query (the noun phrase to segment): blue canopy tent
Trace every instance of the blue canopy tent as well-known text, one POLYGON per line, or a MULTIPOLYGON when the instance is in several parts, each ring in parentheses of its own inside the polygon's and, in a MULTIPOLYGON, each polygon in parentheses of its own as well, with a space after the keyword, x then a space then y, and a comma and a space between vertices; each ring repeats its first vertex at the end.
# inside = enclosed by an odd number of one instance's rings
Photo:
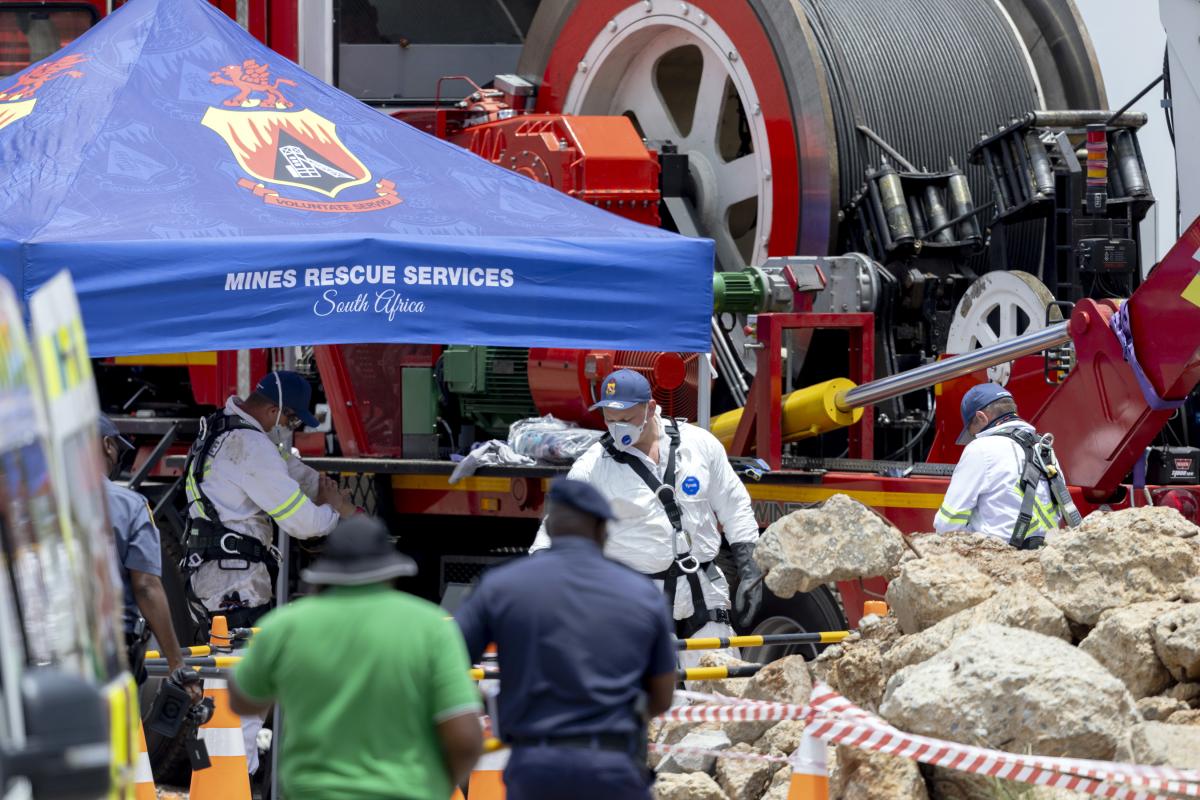
POLYGON ((52 57, 0 83, 0 270, 24 298, 61 269, 70 269, 79 295, 92 356, 353 342, 447 343, 705 352, 709 350, 713 245, 633 223, 563 195, 390 118, 321 82, 260 44, 205 0, 134 0, 52 57))

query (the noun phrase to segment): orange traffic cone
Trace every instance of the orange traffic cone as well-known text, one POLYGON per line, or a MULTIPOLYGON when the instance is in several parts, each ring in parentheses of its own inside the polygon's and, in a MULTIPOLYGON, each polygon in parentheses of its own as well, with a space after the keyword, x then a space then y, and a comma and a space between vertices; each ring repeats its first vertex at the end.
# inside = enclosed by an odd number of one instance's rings
POLYGON ((139 750, 135 770, 135 800, 157 800, 157 795, 143 727, 139 724, 139 750))
POLYGON ((226 616, 221 615, 216 615, 211 618, 210 627, 210 647, 215 650, 219 649, 225 651, 230 650, 232 644, 226 616))
POLYGON ((863 616, 873 615, 887 616, 889 608, 886 602, 881 600, 869 600, 864 602, 863 616))
POLYGON ((792 773, 787 800, 829 800, 829 783, 826 759, 826 742, 804 733, 801 744, 793 754, 791 760, 792 773))
MULTIPOLYGON (((214 700, 214 712, 212 718, 200 728, 199 735, 207 748, 211 766, 202 770, 193 770, 189 796, 190 800, 251 800, 248 770, 240 719, 230 708, 226 680, 205 679, 204 695, 214 700)), ((224 617, 214 617, 214 625, 219 618, 224 624, 224 617)))

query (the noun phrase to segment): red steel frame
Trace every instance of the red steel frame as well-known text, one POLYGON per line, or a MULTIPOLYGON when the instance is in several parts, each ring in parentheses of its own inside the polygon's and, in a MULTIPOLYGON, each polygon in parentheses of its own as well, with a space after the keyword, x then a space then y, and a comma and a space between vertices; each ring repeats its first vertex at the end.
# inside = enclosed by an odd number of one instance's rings
MULTIPOLYGON (((848 378, 858 385, 874 379, 874 356, 875 348, 874 315, 870 313, 773 313, 757 315, 756 336, 762 347, 758 352, 756 374, 730 451, 733 456, 748 455, 752 450, 774 470, 781 469, 783 444, 781 433, 783 394, 782 380, 785 333, 790 330, 840 329, 849 331, 848 378)), ((873 458, 873 409, 869 407, 863 410, 862 418, 849 428, 849 457, 854 458, 873 458)))

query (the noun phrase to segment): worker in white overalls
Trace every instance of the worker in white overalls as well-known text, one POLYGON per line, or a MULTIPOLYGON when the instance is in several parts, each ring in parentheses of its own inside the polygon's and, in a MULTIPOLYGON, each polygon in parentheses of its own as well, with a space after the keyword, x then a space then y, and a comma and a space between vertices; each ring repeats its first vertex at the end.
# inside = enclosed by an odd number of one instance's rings
POLYGON ((1020 417, 1013 395, 998 384, 986 383, 972 387, 965 395, 960 409, 964 427, 956 443, 966 445, 935 519, 935 530, 940 533, 963 529, 996 538, 1020 549, 1036 549, 1044 545, 1064 521, 1070 526, 1079 525, 1081 517, 1072 500, 1052 448, 1053 436, 1040 434, 1020 417))
MULTIPOLYGON (((305 539, 327 535, 341 518, 356 513, 356 507, 343 495, 336 482, 303 464, 291 451, 289 432, 319 424, 310 411, 311 387, 302 376, 289 370, 266 374, 248 398, 230 397, 223 410, 206 418, 189 454, 186 470, 186 489, 189 511, 184 568, 194 617, 205 623, 214 615, 225 615, 230 628, 253 626, 271 607, 279 556, 273 544, 275 526, 294 538, 305 539)), ((263 724, 260 717, 243 717, 242 724, 249 770, 255 772, 258 762, 257 738, 263 724)))
MULTIPOLYGON (((652 396, 649 382, 638 372, 620 369, 607 377, 600 387, 600 399, 591 409, 602 409, 609 433, 575 461, 568 478, 589 482, 611 502, 621 518, 611 521, 604 554, 654 579, 665 593, 672 608, 678 638, 733 636, 732 622, 744 627, 752 623, 762 604, 762 575, 752 556, 760 534, 748 492, 729 463, 723 445, 707 430, 662 416, 652 396), (722 531, 731 548, 739 578, 736 601, 731 609, 728 581, 714 562, 720 548, 722 531)), ((551 545, 544 523, 531 548, 531 553, 551 545)), ((681 652, 681 666, 694 666, 699 661, 699 651, 681 652)))

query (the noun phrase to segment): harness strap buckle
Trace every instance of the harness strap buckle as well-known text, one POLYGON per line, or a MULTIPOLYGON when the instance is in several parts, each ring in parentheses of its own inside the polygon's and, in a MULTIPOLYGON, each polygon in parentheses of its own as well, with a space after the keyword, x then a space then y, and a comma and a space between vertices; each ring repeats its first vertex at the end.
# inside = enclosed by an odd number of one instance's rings
POLYGON ((220 537, 219 546, 222 551, 233 556, 239 556, 241 555, 236 548, 236 541, 242 537, 238 534, 231 532, 227 532, 220 537), (235 543, 233 547, 228 546, 226 543, 231 538, 235 543))
POLYGON ((693 574, 699 571, 701 565, 697 558, 689 552, 688 554, 676 559, 676 564, 684 574, 693 574))

